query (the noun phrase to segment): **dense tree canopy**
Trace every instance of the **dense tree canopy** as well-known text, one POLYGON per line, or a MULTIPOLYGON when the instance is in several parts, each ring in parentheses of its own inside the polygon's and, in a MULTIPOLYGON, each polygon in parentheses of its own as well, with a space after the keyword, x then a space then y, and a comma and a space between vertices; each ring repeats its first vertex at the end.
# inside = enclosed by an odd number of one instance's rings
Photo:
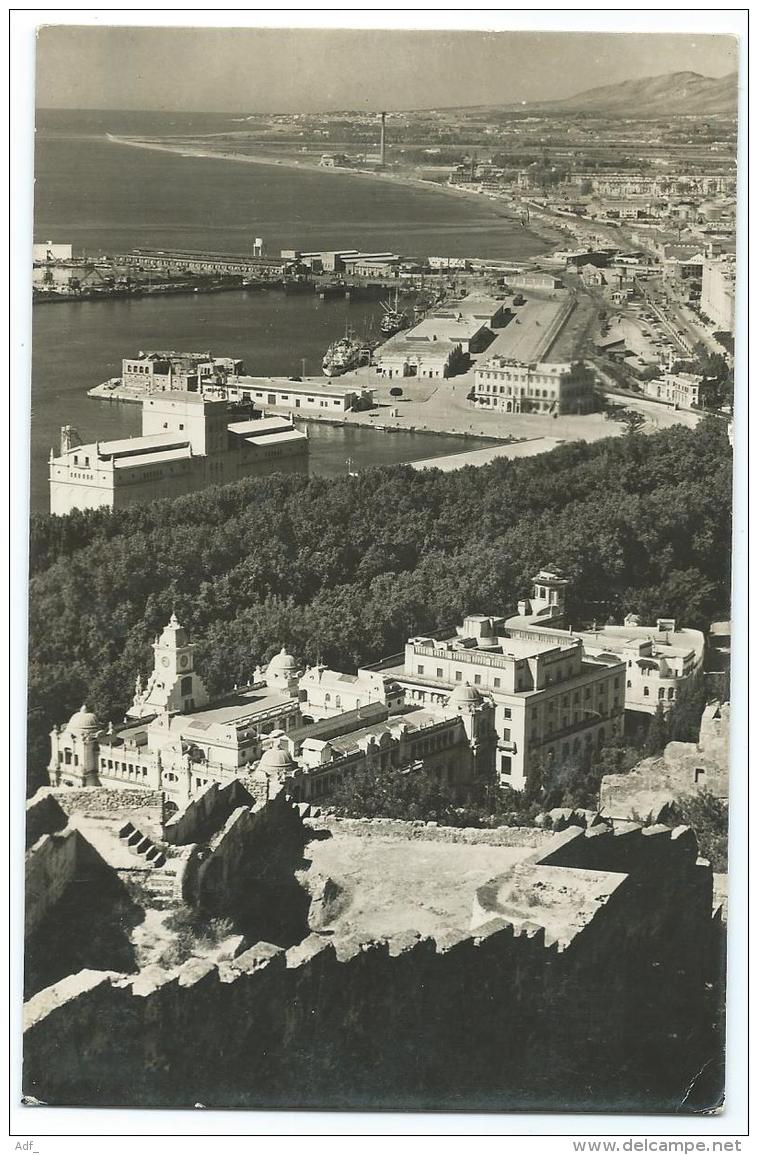
POLYGON ((679 426, 648 437, 634 434, 593 444, 569 443, 548 454, 447 473, 397 466, 331 479, 276 474, 120 512, 101 510, 31 520, 29 735, 31 784, 40 783, 48 755, 48 731, 86 701, 103 720, 122 718, 137 674, 149 670, 150 643, 174 609, 198 641, 197 662, 212 692, 244 679, 284 643, 302 661, 324 660, 345 669, 399 650, 409 632, 455 623, 467 612, 505 612, 531 589, 531 578, 546 561, 561 565, 574 582, 572 624, 635 612, 644 620, 672 615, 688 626, 703 628, 729 611, 731 531, 731 452, 722 422, 706 418, 695 431, 679 426))

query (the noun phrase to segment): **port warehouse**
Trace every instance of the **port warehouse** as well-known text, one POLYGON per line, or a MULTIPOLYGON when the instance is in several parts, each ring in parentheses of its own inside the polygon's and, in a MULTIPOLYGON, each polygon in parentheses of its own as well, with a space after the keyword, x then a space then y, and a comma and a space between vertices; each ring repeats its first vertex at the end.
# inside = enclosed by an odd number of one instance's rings
POLYGON ((517 307, 514 298, 495 298, 473 295, 441 306, 412 328, 389 339, 375 353, 374 362, 382 376, 391 378, 413 376, 428 378, 445 378, 467 367, 469 356, 488 350, 488 355, 510 359, 527 365, 544 358, 562 330, 573 309, 573 299, 530 299, 517 307))
POLYGON ((302 253, 297 250, 283 250, 279 257, 271 256, 221 253, 190 250, 164 250, 136 249, 128 253, 115 255, 114 260, 141 268, 167 272, 187 272, 204 274, 273 276, 299 272, 344 272, 365 276, 397 276, 402 259, 399 255, 386 252, 378 253, 365 253, 354 249, 302 253))
MULTIPOLYGON (((211 275, 272 277, 296 274, 343 273, 354 276, 393 278, 409 277, 425 270, 438 273, 490 270, 511 277, 519 277, 525 272, 524 267, 514 263, 476 258, 430 257, 422 259, 386 252, 366 252, 355 249, 304 251, 295 249, 282 249, 279 257, 260 254, 246 254, 180 249, 155 250, 138 248, 124 253, 87 255, 82 249, 75 254, 72 244, 34 243, 33 264, 36 269, 73 266, 110 268, 114 266, 133 267, 138 270, 171 273, 187 273, 211 275)), ((537 285, 532 287, 556 287, 537 285)))
POLYGON ((387 252, 366 253, 353 249, 307 252, 294 249, 282 249, 281 256, 291 267, 298 265, 313 272, 344 272, 354 275, 369 276, 397 276, 403 259, 400 255, 387 252))
POLYGON ((167 250, 135 249, 128 253, 114 255, 113 260, 119 262, 157 271, 179 271, 210 274, 275 276, 285 273, 293 262, 281 257, 257 256, 187 250, 167 250))
POLYGON ((369 408, 374 402, 374 391, 370 388, 343 387, 323 383, 319 380, 293 381, 280 378, 247 376, 231 376, 227 379, 225 392, 230 401, 251 401, 259 408, 280 408, 324 413, 324 411, 344 413, 352 409, 369 408))

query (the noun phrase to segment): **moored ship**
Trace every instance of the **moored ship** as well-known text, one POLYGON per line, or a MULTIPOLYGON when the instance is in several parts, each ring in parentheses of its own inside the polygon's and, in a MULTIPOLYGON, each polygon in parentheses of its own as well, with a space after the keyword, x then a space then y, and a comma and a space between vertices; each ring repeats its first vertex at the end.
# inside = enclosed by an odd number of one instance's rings
POLYGON ((368 339, 359 340, 352 331, 348 330, 345 335, 332 343, 327 350, 322 361, 322 371, 328 377, 337 376, 370 363, 373 350, 377 343, 368 339))
POLYGON ((383 335, 390 337, 407 327, 408 323, 408 318, 406 312, 399 308, 398 293, 396 289, 394 304, 391 301, 387 302, 381 302, 384 313, 380 325, 380 329, 383 335))

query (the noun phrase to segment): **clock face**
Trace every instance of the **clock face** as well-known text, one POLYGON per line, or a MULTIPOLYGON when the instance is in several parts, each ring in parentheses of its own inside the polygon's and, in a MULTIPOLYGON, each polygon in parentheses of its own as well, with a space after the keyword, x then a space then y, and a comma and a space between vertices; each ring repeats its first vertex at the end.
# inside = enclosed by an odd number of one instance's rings
POLYGON ((161 660, 162 661, 162 665, 165 667, 169 666, 170 662, 168 656, 163 656, 161 660))
POLYGON ((188 664, 189 664, 189 660, 187 655, 182 655, 179 662, 180 667, 183 669, 187 668, 188 664))

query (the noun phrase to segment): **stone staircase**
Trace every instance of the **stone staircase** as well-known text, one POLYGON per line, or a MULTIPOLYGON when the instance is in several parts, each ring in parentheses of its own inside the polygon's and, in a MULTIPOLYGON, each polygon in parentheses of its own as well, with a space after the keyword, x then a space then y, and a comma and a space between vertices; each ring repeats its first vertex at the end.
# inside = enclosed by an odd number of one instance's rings
POLYGON ((165 866, 146 872, 142 877, 142 887, 150 896, 150 906, 155 910, 165 910, 176 905, 177 897, 177 876, 176 867, 169 861, 165 866))
POLYGON ((118 831, 118 836, 121 842, 142 858, 144 863, 156 867, 163 867, 166 863, 166 855, 151 839, 134 826, 131 821, 127 821, 118 831))

